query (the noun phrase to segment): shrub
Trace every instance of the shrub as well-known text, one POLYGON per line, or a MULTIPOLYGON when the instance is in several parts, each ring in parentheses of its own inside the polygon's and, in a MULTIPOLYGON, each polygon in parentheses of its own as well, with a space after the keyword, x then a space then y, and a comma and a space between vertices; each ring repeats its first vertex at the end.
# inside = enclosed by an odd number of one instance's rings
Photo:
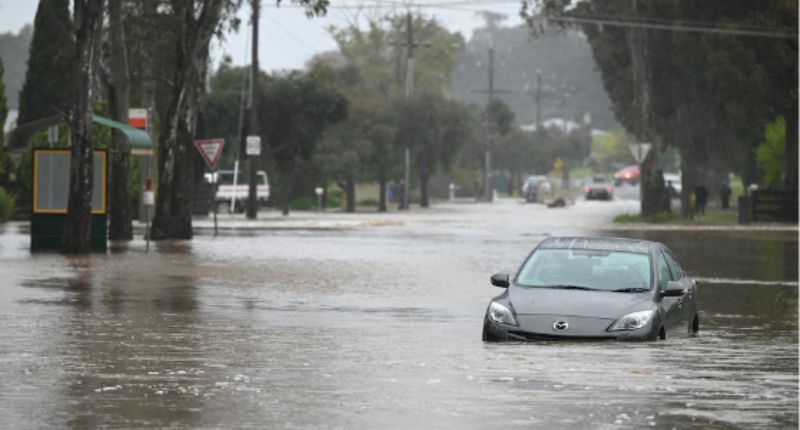
POLYGON ((291 206, 292 210, 311 210, 316 209, 317 206, 315 197, 303 196, 295 199, 291 202, 291 206))
POLYGON ((4 222, 8 220, 11 215, 13 208, 13 197, 9 194, 0 186, 0 222, 4 222))

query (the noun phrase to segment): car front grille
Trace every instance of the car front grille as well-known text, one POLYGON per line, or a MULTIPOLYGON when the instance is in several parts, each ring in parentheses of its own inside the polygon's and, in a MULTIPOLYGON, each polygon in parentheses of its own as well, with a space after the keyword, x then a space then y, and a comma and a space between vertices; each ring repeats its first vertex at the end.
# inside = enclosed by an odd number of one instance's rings
POLYGON ((507 332, 509 340, 532 341, 567 341, 590 342, 611 341, 615 341, 616 337, 607 336, 603 337, 570 336, 565 336, 527 332, 511 330, 507 332))

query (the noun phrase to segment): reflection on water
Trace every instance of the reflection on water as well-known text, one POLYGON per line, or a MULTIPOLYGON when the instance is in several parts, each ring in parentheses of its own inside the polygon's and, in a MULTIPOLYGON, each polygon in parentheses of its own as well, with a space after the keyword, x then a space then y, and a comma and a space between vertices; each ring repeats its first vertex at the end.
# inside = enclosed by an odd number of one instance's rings
POLYGON ((646 231, 614 231, 614 235, 658 241, 667 245, 678 257, 685 271, 694 276, 714 277, 753 280, 797 280, 798 272, 798 240, 796 232, 777 232, 761 231, 757 232, 739 231, 646 231))
POLYGON ((492 268, 515 267, 541 234, 502 241, 490 235, 461 235, 444 229, 431 239, 399 229, 360 232, 268 233, 247 237, 200 237, 191 243, 158 243, 146 255, 138 245, 119 246, 114 253, 79 260, 48 255, 0 260, 0 277, 6 281, 0 303, 0 375, 6 388, 0 391, 0 421, 12 428, 67 427, 190 427, 263 428, 279 427, 384 428, 442 427, 455 428, 516 427, 520 428, 655 427, 659 428, 796 427, 798 422, 798 303, 796 238, 770 235, 752 237, 714 233, 634 232, 617 234, 663 241, 675 251, 688 273, 701 278, 767 281, 756 285, 700 281, 701 335, 645 344, 485 344, 480 341, 481 320, 488 300, 499 291, 487 285, 492 268))

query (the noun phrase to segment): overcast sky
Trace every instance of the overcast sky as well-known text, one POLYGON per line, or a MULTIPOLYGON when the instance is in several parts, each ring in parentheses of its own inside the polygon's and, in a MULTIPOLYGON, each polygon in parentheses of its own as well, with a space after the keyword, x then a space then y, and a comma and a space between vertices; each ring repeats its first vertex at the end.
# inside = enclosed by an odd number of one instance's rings
MULTIPOLYGON (((276 8, 273 1, 264 1, 260 26, 260 38, 259 59, 262 69, 268 70, 301 68, 314 54, 335 49, 336 45, 326 29, 331 26, 342 27, 357 21, 361 26, 370 18, 393 12, 403 12, 407 10, 405 6, 395 6, 406 3, 398 0, 333 0, 327 16, 323 18, 307 18, 302 9, 291 6, 289 1, 284 0, 282 7, 276 8), (356 9, 359 5, 365 6, 362 10, 356 9)), ((506 25, 515 25, 522 22, 518 15, 520 4, 517 0, 417 0, 415 9, 428 16, 435 16, 443 26, 452 31, 458 31, 468 40, 473 30, 483 25, 483 19, 478 16, 478 11, 490 11, 507 15, 506 25)), ((238 12, 243 24, 238 34, 228 34, 225 41, 214 41, 212 51, 216 61, 224 55, 230 55, 236 64, 249 63, 249 20, 250 8, 246 5, 238 12)), ((38 0, 0 0, 0 32, 16 32, 27 23, 33 23, 38 0)))

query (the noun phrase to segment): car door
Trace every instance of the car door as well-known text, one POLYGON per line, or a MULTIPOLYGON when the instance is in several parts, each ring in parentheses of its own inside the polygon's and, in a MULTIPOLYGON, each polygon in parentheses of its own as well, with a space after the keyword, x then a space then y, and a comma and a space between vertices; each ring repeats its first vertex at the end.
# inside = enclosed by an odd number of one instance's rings
POLYGON ((684 273, 673 254, 668 249, 664 249, 663 251, 673 279, 681 283, 686 290, 686 295, 679 300, 679 305, 681 312, 681 320, 688 324, 696 312, 696 286, 693 280, 684 273))
MULTIPOLYGON (((681 324, 683 307, 682 308, 683 297, 672 297, 662 296, 659 294, 660 300, 659 305, 664 313, 664 327, 668 332, 675 329, 681 324)), ((673 276, 663 250, 658 250, 656 257, 657 261, 656 265, 657 269, 657 285, 660 292, 665 290, 669 281, 673 280, 673 276)))

